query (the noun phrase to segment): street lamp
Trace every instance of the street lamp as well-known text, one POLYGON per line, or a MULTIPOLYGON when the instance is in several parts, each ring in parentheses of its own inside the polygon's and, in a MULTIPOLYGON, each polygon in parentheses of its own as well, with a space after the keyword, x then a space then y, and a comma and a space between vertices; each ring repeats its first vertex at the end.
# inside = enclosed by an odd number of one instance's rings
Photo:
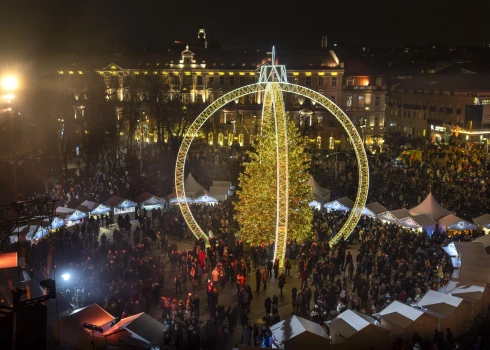
POLYGON ((5 76, 2 80, 2 86, 3 90, 8 91, 12 91, 17 89, 18 85, 18 81, 16 77, 12 76, 5 76))

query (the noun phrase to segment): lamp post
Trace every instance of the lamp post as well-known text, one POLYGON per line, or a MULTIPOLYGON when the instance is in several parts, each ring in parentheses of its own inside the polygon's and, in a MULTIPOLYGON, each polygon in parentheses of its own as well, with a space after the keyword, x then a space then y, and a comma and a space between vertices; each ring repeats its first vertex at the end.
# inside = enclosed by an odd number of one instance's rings
POLYGON ((16 168, 17 158, 15 145, 14 124, 14 113, 11 104, 11 100, 15 98, 15 96, 12 92, 17 89, 18 81, 16 77, 12 76, 7 76, 2 79, 2 90, 8 93, 5 97, 8 102, 8 107, 9 115, 11 122, 11 131, 12 153, 13 151, 12 159, 12 170, 13 180, 12 185, 13 197, 13 201, 17 203, 18 197, 17 183, 16 168))

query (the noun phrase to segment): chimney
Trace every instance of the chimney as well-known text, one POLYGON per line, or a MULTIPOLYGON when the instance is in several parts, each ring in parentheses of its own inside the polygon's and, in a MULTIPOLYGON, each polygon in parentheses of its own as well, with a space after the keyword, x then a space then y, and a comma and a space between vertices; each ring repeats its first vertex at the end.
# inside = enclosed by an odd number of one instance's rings
POLYGON ((322 36, 321 47, 321 48, 326 49, 327 47, 327 36, 322 36))

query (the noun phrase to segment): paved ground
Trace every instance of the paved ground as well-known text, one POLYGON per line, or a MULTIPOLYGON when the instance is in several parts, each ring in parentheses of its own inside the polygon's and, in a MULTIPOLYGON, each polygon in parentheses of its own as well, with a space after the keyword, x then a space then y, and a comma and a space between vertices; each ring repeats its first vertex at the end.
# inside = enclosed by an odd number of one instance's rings
MULTIPOLYGON (((289 317, 293 312, 291 291, 294 285, 299 291, 300 285, 299 273, 296 273, 296 265, 293 265, 292 274, 287 279, 286 284, 283 290, 283 297, 280 297, 280 290, 278 287, 278 280, 273 277, 267 281, 267 288, 264 292, 262 284, 260 291, 256 293, 255 270, 251 273, 251 277, 246 280, 252 288, 253 294, 253 299, 251 303, 251 310, 248 316, 252 324, 261 322, 261 320, 265 315, 264 301, 268 296, 272 298, 276 294, 279 298, 279 313, 282 320, 289 317)), ((207 306, 207 296, 204 282, 198 289, 193 289, 190 281, 182 284, 182 295, 176 295, 173 283, 173 275, 168 264, 167 267, 167 277, 166 282, 163 288, 163 295, 167 295, 173 298, 184 299, 186 295, 190 292, 197 294, 201 300, 200 309, 201 320, 206 321, 209 317, 209 312, 207 306)), ((231 306, 237 306, 237 291, 234 284, 227 283, 223 289, 219 291, 218 305, 231 306)), ((241 340, 242 331, 239 325, 234 332, 230 336, 227 344, 223 347, 230 350, 235 344, 239 344, 241 340)), ((150 309, 150 314, 157 319, 161 319, 161 310, 157 305, 150 309)), ((170 238, 172 243, 177 243, 179 249, 187 249, 192 246, 190 243, 178 241, 170 238)), ((350 248, 351 254, 355 256, 356 250, 350 248)), ((263 269, 264 265, 259 267, 263 269)), ((158 253, 155 249, 154 253, 158 253)))

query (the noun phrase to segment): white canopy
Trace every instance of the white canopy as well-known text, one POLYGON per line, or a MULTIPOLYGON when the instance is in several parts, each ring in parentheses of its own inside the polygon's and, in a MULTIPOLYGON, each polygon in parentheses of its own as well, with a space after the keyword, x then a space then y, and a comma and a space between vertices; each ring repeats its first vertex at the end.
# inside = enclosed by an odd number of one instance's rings
POLYGON ((417 305, 432 312, 438 314, 442 317, 446 317, 452 314, 456 309, 463 301, 463 299, 450 295, 431 290, 430 289, 418 303, 417 305))
POLYGON ((111 208, 107 205, 86 200, 76 208, 76 209, 85 213, 89 213, 93 215, 98 215, 104 213, 110 212, 111 208))
POLYGON ((393 301, 393 302, 380 312, 379 311, 379 316, 384 319, 393 324, 405 329, 411 325, 416 320, 423 315, 423 312, 412 307, 397 301, 393 301))
POLYGON ((473 242, 478 242, 482 243, 485 248, 489 247, 490 245, 490 234, 486 234, 486 235, 480 237, 474 240, 473 242))
POLYGON ((314 176, 310 176, 310 178, 307 183, 309 185, 312 187, 312 191, 313 195, 316 195, 322 198, 326 201, 330 200, 330 191, 322 187, 317 183, 313 177, 314 176))
POLYGON ((103 335, 105 336, 120 332, 124 330, 128 331, 132 337, 151 345, 161 345, 163 342, 165 328, 164 324, 149 315, 145 313, 140 313, 121 320, 112 327, 104 332, 103 335))
POLYGON ((213 185, 210 187, 209 194, 209 195, 221 201, 222 201, 226 200, 227 196, 228 196, 230 187, 219 186, 217 185, 213 185))
POLYGON ((485 214, 483 215, 473 219, 473 222, 478 225, 486 228, 490 228, 490 214, 485 214))
POLYGON ((481 242, 454 242, 454 244, 458 253, 461 258, 461 266, 458 280, 461 281, 471 282, 472 281, 490 284, 490 258, 481 242))
POLYGON ((440 225, 450 230, 472 230, 478 228, 473 224, 456 216, 452 214, 450 214, 438 220, 439 225, 440 225))
POLYGON ((353 208, 354 204, 352 200, 347 197, 343 197, 325 204, 325 207, 330 209, 337 210, 345 211, 349 211, 353 208))
POLYGON ((201 194, 193 200, 193 203, 204 203, 213 204, 218 203, 218 199, 215 197, 210 195, 210 194, 203 193, 201 194))
POLYGON ((456 214, 442 207, 435 199, 431 193, 429 193, 425 200, 417 206, 411 209, 410 208, 410 213, 414 215, 421 214, 426 214, 430 216, 435 220, 439 220, 441 218, 450 214, 456 214))
POLYGON ((193 197, 193 194, 201 192, 207 193, 208 191, 195 180, 195 179, 190 172, 186 178, 185 177, 184 184, 184 188, 186 195, 193 197))
POLYGON ((377 202, 375 202, 367 204, 363 210, 363 214, 371 216, 376 216, 376 215, 387 211, 387 209, 383 206, 377 202))

